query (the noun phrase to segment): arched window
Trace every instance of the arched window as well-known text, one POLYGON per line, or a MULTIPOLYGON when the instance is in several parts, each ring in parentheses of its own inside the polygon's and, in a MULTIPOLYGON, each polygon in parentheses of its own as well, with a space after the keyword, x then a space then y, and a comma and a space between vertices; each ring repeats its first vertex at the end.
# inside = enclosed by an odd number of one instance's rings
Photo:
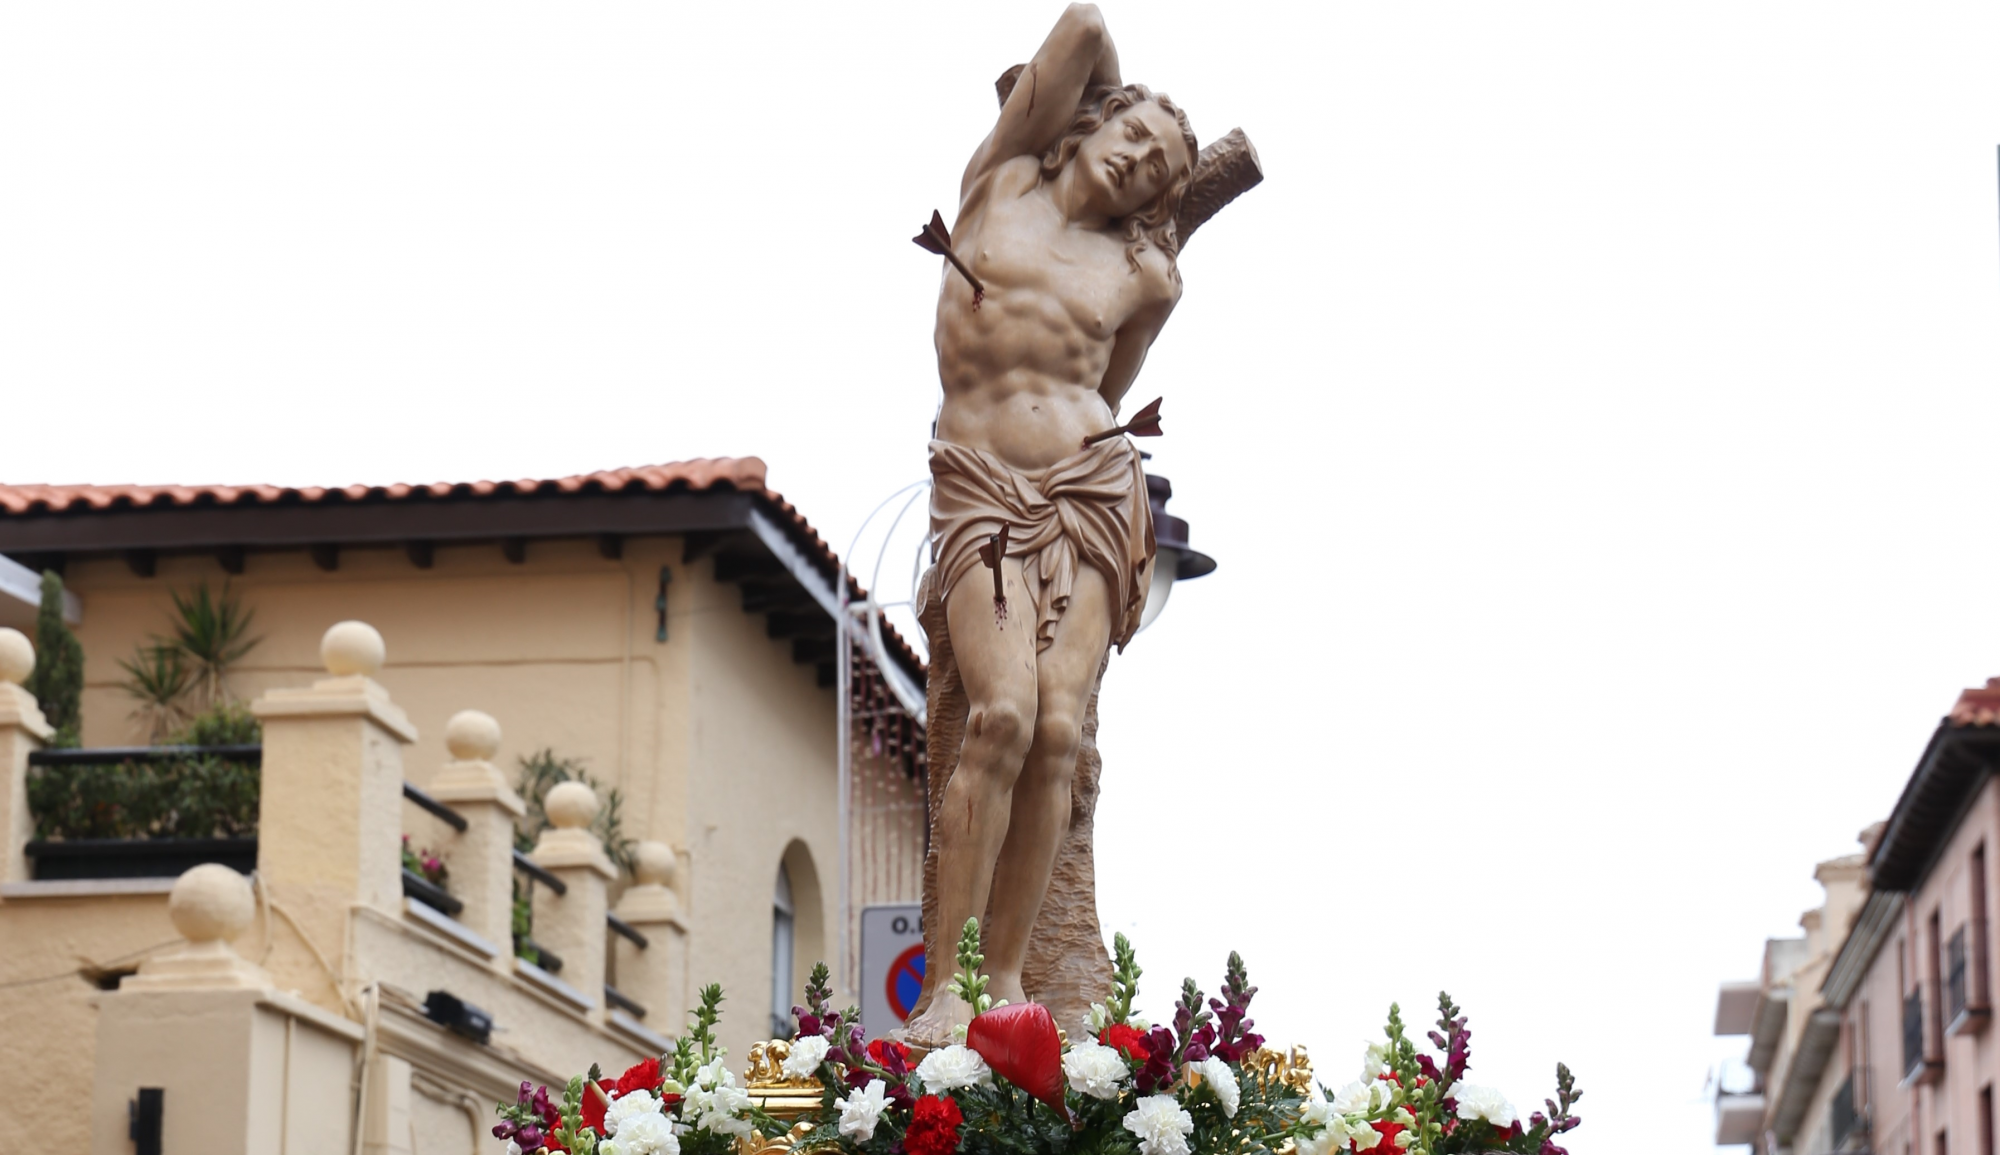
POLYGON ((794 967, 795 923, 791 881, 786 867, 781 863, 776 879, 773 910, 771 1028, 773 1038, 790 1038, 792 1031, 791 1008, 793 1004, 791 988, 794 967))

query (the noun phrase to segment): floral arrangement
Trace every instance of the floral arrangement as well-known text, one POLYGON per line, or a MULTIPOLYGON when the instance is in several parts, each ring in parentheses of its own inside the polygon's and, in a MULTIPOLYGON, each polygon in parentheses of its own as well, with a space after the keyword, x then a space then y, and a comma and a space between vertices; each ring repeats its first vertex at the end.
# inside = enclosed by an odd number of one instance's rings
POLYGON ((833 1010, 826 966, 814 968, 780 1072, 792 1085, 819 1086, 819 1104, 793 1118, 776 1118, 730 1075, 712 1038, 722 991, 709 986, 687 1034, 669 1056, 640 1063, 613 1081, 596 1071, 570 1082, 559 1103, 524 1082, 516 1105, 501 1105, 495 1136, 509 1140, 509 1155, 544 1151, 583 1155, 727 1155, 736 1141, 788 1144, 794 1152, 851 1155, 1277 1155, 1510 1153, 1514 1155, 1568 1155, 1555 1141, 1580 1123, 1571 1108, 1581 1096, 1566 1066, 1557 1065, 1557 1096, 1524 1121, 1498 1091, 1465 1081, 1470 1062, 1468 1021, 1448 995, 1440 995, 1438 1028, 1427 1035, 1437 1054, 1423 1052, 1408 1038, 1399 1008, 1391 1006, 1384 1042, 1368 1046, 1360 1077, 1335 1092, 1311 1082, 1310 1073, 1264 1048, 1248 1012, 1254 994, 1240 957, 1231 953, 1219 998, 1206 998, 1191 978, 1184 983, 1171 1024, 1153 1025, 1131 1012, 1142 971, 1127 939, 1116 935, 1113 987, 1105 1003, 1092 1005, 1087 1039, 1067 1041, 1040 1004, 997 1005, 986 993, 976 921, 967 921, 948 991, 972 1012, 960 1039, 919 1056, 892 1039, 866 1040, 854 1009, 833 1010))
POLYGON ((401 864, 403 869, 417 875, 432 885, 444 888, 448 874, 447 867, 443 860, 428 848, 413 851, 408 834, 403 834, 401 842, 401 864))

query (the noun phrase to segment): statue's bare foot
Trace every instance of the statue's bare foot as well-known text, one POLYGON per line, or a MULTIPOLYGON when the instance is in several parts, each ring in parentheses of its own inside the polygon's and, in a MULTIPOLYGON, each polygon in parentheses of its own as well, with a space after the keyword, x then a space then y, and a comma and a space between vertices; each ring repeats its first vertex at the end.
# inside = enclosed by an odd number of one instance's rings
POLYGON ((892 1037, 915 1050, 926 1051, 939 1049, 959 1041, 955 1034, 956 1029, 966 1026, 970 1020, 970 1009, 964 1001, 955 996, 942 993, 924 1013, 910 1020, 899 1030, 892 1032, 892 1037))
POLYGON ((1019 975, 995 974, 989 977, 988 993, 997 1004, 1003 1001, 1010 1004, 1024 1003, 1031 1001, 1025 993, 1019 975))

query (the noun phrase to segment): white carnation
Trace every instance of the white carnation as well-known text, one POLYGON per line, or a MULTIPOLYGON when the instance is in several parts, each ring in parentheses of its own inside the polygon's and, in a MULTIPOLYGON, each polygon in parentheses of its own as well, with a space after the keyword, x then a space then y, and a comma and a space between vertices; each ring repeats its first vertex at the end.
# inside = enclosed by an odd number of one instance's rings
POLYGON ((992 1085, 992 1071, 983 1058, 966 1046, 954 1044, 928 1053, 918 1066, 916 1073, 927 1093, 935 1094, 964 1087, 992 1085))
POLYGON ((1505 1129, 1513 1125, 1518 1119, 1515 1109, 1497 1089, 1468 1084, 1461 1081, 1453 1084, 1446 1094, 1447 1098, 1456 1099, 1456 1116, 1463 1120, 1482 1119, 1498 1129, 1505 1129))
POLYGON ((886 1109, 886 1085, 881 1079, 873 1079, 862 1089, 853 1091, 845 1098, 838 1100, 840 1110, 839 1133, 861 1142, 868 1142, 872 1137, 880 1117, 886 1109))
POLYGON ((628 1121, 645 1114, 659 1114, 661 1104, 647 1091, 640 1088, 610 1102, 606 1109, 604 1135, 609 1136, 616 1135, 628 1121))
POLYGON ((680 1145, 672 1124, 665 1116, 657 1112, 634 1115, 621 1124, 616 1138, 600 1144, 598 1151, 603 1155, 679 1155, 680 1145))
POLYGON ((808 1079, 814 1077, 829 1050, 830 1044, 823 1036, 811 1035, 796 1039, 791 1043, 789 1052, 782 1065, 782 1074, 793 1079, 808 1079))
POLYGON ((1201 1076, 1205 1084, 1212 1088, 1220 1102, 1226 1117, 1233 1118, 1240 1104, 1240 1089, 1237 1079, 1225 1061, 1218 1057, 1212 1056, 1195 1065, 1195 1069, 1201 1076))
POLYGON ((1114 1049, 1088 1040, 1064 1054, 1062 1063, 1070 1087, 1078 1093, 1100 1100, 1116 1099, 1130 1073, 1126 1060, 1114 1049))
POLYGON ((507 1155, 523 1155, 522 1151, 517 1142, 508 1140, 507 1155))
POLYGON ((1133 1110, 1123 1118, 1123 1127, 1138 1137, 1141 1155, 1190 1155, 1190 1148, 1186 1138, 1194 1129, 1192 1116, 1182 1108, 1174 1096, 1161 1094, 1140 1099, 1133 1110))

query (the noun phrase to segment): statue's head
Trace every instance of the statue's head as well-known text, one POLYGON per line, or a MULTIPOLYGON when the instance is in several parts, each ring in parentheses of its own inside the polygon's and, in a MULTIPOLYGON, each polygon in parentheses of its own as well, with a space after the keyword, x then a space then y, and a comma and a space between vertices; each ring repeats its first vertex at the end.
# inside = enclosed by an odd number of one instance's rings
POLYGON ((1042 160, 1042 176, 1053 179, 1069 166, 1076 166, 1072 179, 1092 209, 1120 223, 1129 242, 1128 257, 1137 269, 1137 256, 1149 243, 1159 248, 1172 264, 1180 247, 1174 221, 1192 174, 1199 150, 1185 114, 1168 99, 1138 84, 1119 87, 1102 86, 1087 93, 1067 132, 1042 160))

